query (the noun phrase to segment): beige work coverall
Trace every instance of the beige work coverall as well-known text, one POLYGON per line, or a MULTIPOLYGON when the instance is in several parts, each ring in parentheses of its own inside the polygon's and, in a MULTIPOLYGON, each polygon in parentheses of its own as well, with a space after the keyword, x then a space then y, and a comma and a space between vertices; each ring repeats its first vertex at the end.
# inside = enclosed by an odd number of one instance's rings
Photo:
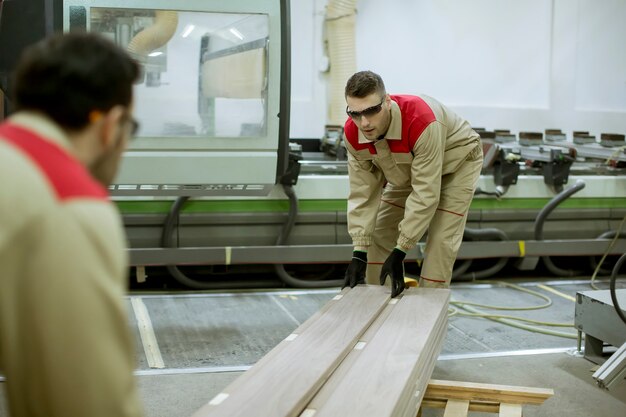
POLYGON ((454 262, 461 243, 468 211, 482 167, 482 147, 479 136, 466 121, 434 99, 426 96, 392 96, 390 126, 384 138, 373 141, 366 139, 351 119, 346 122, 344 140, 348 153, 350 192, 348 200, 348 230, 356 249, 367 250, 368 258, 366 283, 378 284, 382 265, 393 248, 397 246, 406 251, 413 249, 428 229, 419 286, 449 287, 454 262))
POLYGON ((106 189, 94 180, 73 154, 69 139, 54 123, 42 116, 29 113, 20 113, 9 119, 9 125, 0 126, 0 306, 0 370, 6 377, 6 390, 11 417, 138 417, 143 415, 133 374, 135 367, 135 350, 124 299, 127 282, 127 261, 124 233, 118 211, 109 199, 106 189))

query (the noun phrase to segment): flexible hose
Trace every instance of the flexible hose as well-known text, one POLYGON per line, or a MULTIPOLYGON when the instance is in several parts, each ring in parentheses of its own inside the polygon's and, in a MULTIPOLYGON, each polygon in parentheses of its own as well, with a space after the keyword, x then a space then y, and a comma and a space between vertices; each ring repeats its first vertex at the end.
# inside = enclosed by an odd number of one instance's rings
MULTIPOLYGON (((184 274, 176 265, 166 265, 167 270, 174 279, 183 285, 193 289, 208 290, 235 289, 247 289, 254 288, 271 287, 275 286, 277 282, 273 280, 237 281, 238 282, 230 281, 206 282, 193 279, 184 274)), ((169 211, 164 222, 161 239, 162 247, 167 248, 177 247, 173 244, 172 236, 182 207, 190 197, 184 196, 176 199, 169 211)))
POLYGON ((140 57, 145 58, 150 53, 166 44, 173 36, 177 30, 178 22, 178 12, 172 11, 157 10, 155 13, 155 19, 153 24, 139 32, 130 42, 126 50, 135 57, 140 57))
MULTIPOLYGON (((466 306, 462 306, 460 307, 467 310, 473 314, 463 313, 458 313, 458 315, 463 316, 465 315, 482 317, 514 327, 538 333, 572 339, 576 339, 578 335, 567 333, 548 330, 534 326, 524 325, 526 324, 516 323, 520 320, 525 321, 530 321, 527 319, 513 318, 515 319, 507 318, 500 318, 507 316, 502 316, 485 314, 474 308, 466 306)), ((569 326, 568 324, 563 326, 569 326)))
MULTIPOLYGON (((473 281, 477 279, 483 279, 493 276, 505 267, 508 261, 507 257, 501 257, 495 264, 490 267, 483 270, 465 273, 472 262, 472 260, 468 260, 461 265, 457 270, 453 271, 453 278, 456 278, 460 281, 473 281)), ((470 229, 466 228, 464 232, 464 240, 493 240, 508 241, 508 236, 502 230, 494 228, 476 229, 470 229)))
MULTIPOLYGON (((540 321, 507 315, 497 314, 492 314, 473 308, 476 307, 495 310, 522 311, 534 310, 546 308, 552 305, 552 300, 548 297, 536 291, 530 290, 520 286, 500 281, 496 281, 497 284, 533 295, 546 301, 546 303, 535 306, 520 307, 500 306, 487 305, 478 303, 458 301, 451 301, 451 305, 464 309, 470 313, 460 312, 453 306, 449 312, 449 316, 460 315, 458 316, 479 317, 484 318, 522 329, 538 333, 567 338, 576 339, 577 335, 569 333, 548 330, 540 327, 523 324, 517 322, 525 322, 544 326, 559 327, 575 327, 570 323, 557 323, 540 321)), ((485 281, 483 283, 494 283, 485 281)))
MULTIPOLYGON (((547 296, 541 293, 513 284, 508 283, 501 281, 495 281, 497 284, 523 292, 542 299, 546 302, 540 305, 523 307, 501 306, 481 304, 482 303, 477 303, 461 301, 454 301, 454 305, 463 306, 473 306, 495 310, 518 311, 523 311, 543 309, 552 306, 552 300, 547 296)), ((485 281, 484 283, 493 283, 491 282, 485 281)))
POLYGON ((473 281, 479 279, 483 279, 488 278, 494 275, 502 270, 506 266, 508 262, 508 258, 504 257, 500 257, 495 264, 488 268, 478 271, 474 271, 467 273, 461 275, 461 280, 468 280, 473 281))
MULTIPOLYGON (((535 240, 539 241, 543 239, 543 228, 545 220, 552 211, 561 203, 572 195, 581 190, 586 186, 585 182, 579 179, 574 185, 562 191, 554 197, 542 208, 537 217, 534 224, 535 240)), ((552 261, 549 256, 542 256, 541 258, 548 270, 557 276, 566 277, 576 276, 582 273, 582 271, 570 270, 562 269, 556 266, 552 261)))
POLYGON ((451 280, 457 281, 467 281, 467 279, 461 278, 463 275, 469 268, 472 265, 473 261, 472 259, 465 259, 458 267, 452 270, 451 280))
POLYGON ((621 235, 622 230, 626 221, 626 215, 620 223, 617 232, 608 232, 602 235, 609 233, 613 234, 613 238, 607 249, 600 260, 598 264, 595 268, 591 278, 590 283, 591 288, 597 290, 601 290, 595 284, 595 280, 598 273, 604 261, 614 246, 616 242, 621 235))
POLYGON ((626 252, 618 260, 612 272, 610 282, 610 292, 612 301, 616 312, 621 319, 626 325, 626 317, 623 312, 620 306, 617 298, 615 284, 616 286, 616 281, 619 270, 626 259, 626 252))
MULTIPOLYGON (((304 280, 294 277, 285 271, 284 264, 275 264, 274 269, 279 278, 288 286, 300 288, 316 288, 341 286, 344 280, 304 280)), ((289 210, 287 220, 276 242, 277 247, 285 244, 295 223, 298 212, 298 199, 291 185, 283 184, 283 189, 289 200, 289 210)), ((331 269, 324 277, 332 273, 334 269, 331 269)))
MULTIPOLYGON (((612 271, 609 269, 602 268, 602 264, 607 256, 606 254, 600 259, 599 263, 596 259, 596 256, 590 256, 589 259, 591 267, 594 271, 598 271, 595 274, 610 275, 612 271)), ((616 240, 626 238, 626 234, 619 233, 615 231, 606 231, 596 238, 599 239, 612 239, 611 245, 609 247, 609 251, 613 247, 616 240)), ((623 220, 622 223, 623 226, 623 220)), ((621 226, 620 229, 621 232, 621 226)))

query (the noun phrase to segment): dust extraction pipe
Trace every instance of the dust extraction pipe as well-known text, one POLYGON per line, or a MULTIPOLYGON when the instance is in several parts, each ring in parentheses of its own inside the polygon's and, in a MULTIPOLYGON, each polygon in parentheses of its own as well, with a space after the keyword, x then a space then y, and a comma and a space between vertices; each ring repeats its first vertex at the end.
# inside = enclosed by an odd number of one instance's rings
MULTIPOLYGON (((534 232, 535 240, 539 241, 543 240, 543 229, 544 223, 549 214, 560 204, 571 196, 584 188, 586 184, 583 180, 577 180, 574 185, 562 191, 554 197, 542 208, 538 214, 534 224, 534 232)), ((558 276, 565 277, 569 277, 579 275, 583 271, 569 270, 563 269, 558 267, 554 264, 549 256, 542 256, 541 258, 549 271, 558 276)))
POLYGON ((127 49, 132 55, 138 58, 147 56, 151 52, 165 45, 172 37, 176 31, 178 24, 178 13, 175 11, 166 11, 160 10, 155 12, 155 19, 154 23, 137 34, 130 42, 127 49))
POLYGON ((327 7, 325 20, 326 25, 328 49, 330 64, 330 89, 329 124, 336 125, 343 125, 346 119, 345 108, 345 99, 344 95, 345 85, 349 77, 356 72, 355 24, 356 20, 356 0, 329 0, 327 7))

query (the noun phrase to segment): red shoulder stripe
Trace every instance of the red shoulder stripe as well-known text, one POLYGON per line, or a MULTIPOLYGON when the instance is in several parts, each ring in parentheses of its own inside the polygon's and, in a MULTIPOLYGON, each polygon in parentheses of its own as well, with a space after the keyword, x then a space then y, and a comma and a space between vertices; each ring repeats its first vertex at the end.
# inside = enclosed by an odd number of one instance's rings
POLYGON ((417 96, 401 95, 392 95, 391 98, 399 105, 402 115, 402 139, 408 139, 409 150, 412 150, 416 142, 429 125, 436 120, 434 113, 428 104, 421 98, 417 96))
POLYGON ((64 200, 75 198, 108 199, 108 193, 102 185, 93 179, 84 166, 67 153, 64 149, 28 130, 10 123, 0 124, 0 139, 9 143, 29 157, 42 172, 56 192, 59 199, 64 200))
POLYGON ((377 154, 376 148, 373 143, 358 143, 358 127, 349 117, 344 126, 344 131, 347 140, 354 149, 358 151, 366 149, 370 149, 369 150, 371 154, 377 154))

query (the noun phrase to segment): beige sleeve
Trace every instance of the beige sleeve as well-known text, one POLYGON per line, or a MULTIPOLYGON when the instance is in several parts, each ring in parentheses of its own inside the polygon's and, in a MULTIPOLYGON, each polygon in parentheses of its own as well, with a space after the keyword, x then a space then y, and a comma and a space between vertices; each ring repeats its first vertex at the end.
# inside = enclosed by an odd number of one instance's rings
POLYGON ((348 230, 353 242, 354 246, 362 250, 371 245, 372 235, 375 227, 377 214, 384 181, 383 173, 370 161, 359 161, 348 150, 348 168, 350 189, 347 212, 348 230))
POLYGON ((400 232, 397 245, 405 250, 409 250, 414 247, 426 231, 439 203, 446 136, 446 127, 436 120, 428 126, 417 141, 413 149, 414 157, 411 168, 411 182, 412 190, 406 201, 404 217, 399 226, 400 232))
POLYGON ((29 341, 20 361, 26 365, 22 383, 27 387, 30 406, 38 410, 32 415, 45 415, 51 417, 126 417, 142 415, 133 372, 135 367, 134 348, 129 327, 129 321, 123 298, 126 285, 126 270, 123 235, 115 209, 111 205, 100 202, 86 202, 87 207, 75 209, 57 208, 37 225, 37 240, 29 255, 23 282, 24 323, 29 327, 24 335, 29 341))

